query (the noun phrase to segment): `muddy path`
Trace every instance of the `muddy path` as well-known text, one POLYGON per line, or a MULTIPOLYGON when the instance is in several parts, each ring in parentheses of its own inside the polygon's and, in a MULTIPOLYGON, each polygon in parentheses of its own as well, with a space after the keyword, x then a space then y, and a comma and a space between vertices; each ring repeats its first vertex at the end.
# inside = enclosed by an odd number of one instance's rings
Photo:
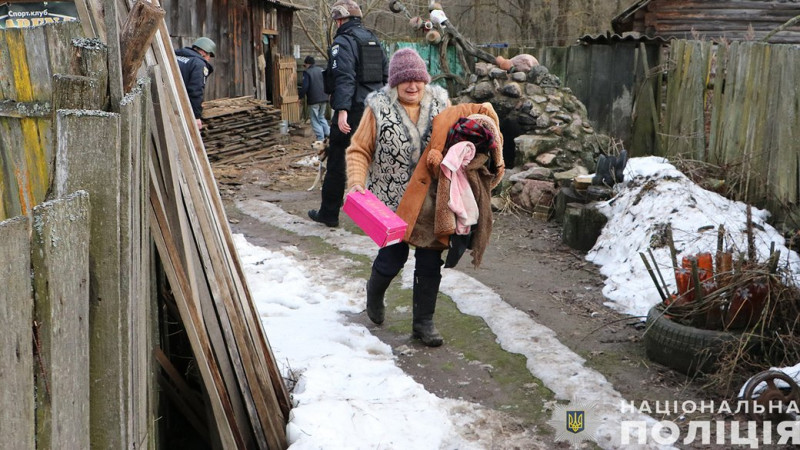
MULTIPOLYGON (((603 280, 596 266, 585 260, 585 254, 569 248, 562 243, 558 223, 539 220, 523 212, 496 212, 492 238, 480 269, 472 268, 466 255, 456 269, 478 280, 495 291, 506 302, 555 332, 559 341, 585 360, 585 365, 601 373, 625 399, 638 403, 645 401, 705 400, 709 398, 701 380, 689 380, 683 375, 647 360, 641 340, 644 329, 643 320, 616 313, 605 305, 601 291, 603 280)), ((445 339, 445 345, 437 349, 425 348, 410 338, 410 292, 393 284, 387 295, 387 322, 381 327, 374 326, 363 313, 351 317, 393 348, 399 366, 431 392, 443 397, 468 400, 509 414, 508 428, 527 429, 538 435, 545 448, 567 447, 552 442, 552 430, 546 423, 550 418, 555 396, 525 368, 524 357, 503 351, 497 344, 496 338, 481 319, 461 314, 452 302, 441 296, 436 315, 437 326, 445 339)), ((314 257, 324 258, 329 249, 317 238, 297 235, 277 227, 266 225, 237 208, 237 202, 252 199, 270 202, 305 220, 307 210, 319 207, 319 190, 308 191, 316 174, 314 167, 294 167, 285 161, 281 164, 256 164, 236 170, 217 171, 221 192, 233 233, 242 234, 255 244, 274 250, 293 245, 314 257)), ((340 226, 355 233, 360 232, 345 214, 340 215, 340 226)), ((368 277, 370 261, 365 258, 360 264, 356 276, 368 277)), ((296 154, 308 154, 307 143, 295 137, 296 154)))

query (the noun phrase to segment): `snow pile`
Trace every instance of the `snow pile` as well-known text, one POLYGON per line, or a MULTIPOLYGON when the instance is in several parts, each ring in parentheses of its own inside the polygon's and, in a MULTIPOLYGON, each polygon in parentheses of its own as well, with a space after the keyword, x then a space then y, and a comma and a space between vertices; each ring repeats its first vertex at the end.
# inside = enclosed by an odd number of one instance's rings
MULTIPOLYGON (((716 253, 719 226, 725 226, 725 249, 734 252, 734 258, 747 253, 746 204, 729 200, 718 194, 701 188, 661 157, 644 157, 630 159, 624 173, 626 181, 614 187, 619 191, 613 199, 600 203, 599 210, 609 219, 595 245, 586 256, 587 260, 601 266, 601 272, 606 278, 603 293, 608 300, 607 305, 619 311, 636 316, 645 316, 650 308, 661 300, 657 290, 641 259, 640 252, 652 251, 661 274, 673 293, 676 289, 669 248, 665 244, 664 233, 667 223, 671 226, 679 264, 682 257, 704 252, 716 253)), ((771 243, 781 254, 781 266, 788 268, 795 283, 800 282, 800 258, 797 253, 786 248, 784 236, 766 222, 769 212, 752 208, 755 241, 759 262, 768 259, 771 243)))

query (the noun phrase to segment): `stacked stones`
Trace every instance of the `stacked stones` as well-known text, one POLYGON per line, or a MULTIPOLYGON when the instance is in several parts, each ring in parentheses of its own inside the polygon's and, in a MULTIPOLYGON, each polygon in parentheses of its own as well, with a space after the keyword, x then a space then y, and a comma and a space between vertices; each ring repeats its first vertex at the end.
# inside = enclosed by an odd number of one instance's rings
POLYGON ((468 87, 461 92, 455 103, 471 102, 476 103, 488 102, 492 104, 501 120, 501 130, 506 138, 513 138, 516 151, 503 153, 506 159, 513 159, 514 172, 507 179, 512 185, 510 190, 512 201, 527 209, 533 210, 536 205, 552 204, 552 197, 548 192, 555 193, 554 181, 569 180, 578 175, 587 174, 594 170, 602 149, 609 149, 610 138, 595 132, 588 120, 586 108, 574 95, 569 88, 563 87, 558 77, 552 74, 542 65, 534 65, 527 71, 512 68, 510 72, 487 62, 476 63, 475 73, 470 76, 468 87))

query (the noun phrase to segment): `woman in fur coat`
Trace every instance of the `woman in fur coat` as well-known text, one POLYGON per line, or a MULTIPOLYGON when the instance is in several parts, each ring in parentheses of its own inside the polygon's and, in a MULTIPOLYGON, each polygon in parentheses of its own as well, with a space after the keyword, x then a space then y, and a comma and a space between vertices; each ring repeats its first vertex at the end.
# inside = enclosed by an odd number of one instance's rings
MULTIPOLYGON (((403 242, 380 249, 372 267, 371 276, 367 283, 367 314, 374 323, 381 324, 385 318, 384 295, 391 281, 400 271, 408 258, 410 245, 415 247, 415 266, 413 292, 413 336, 428 346, 440 346, 444 341, 432 322, 441 279, 442 253, 448 246, 448 235, 437 235, 435 229, 446 229, 453 216, 449 214, 435 214, 436 204, 444 201, 436 198, 439 170, 450 128, 462 118, 477 114, 497 124, 497 115, 490 104, 465 104, 448 107, 447 93, 439 87, 429 85, 430 78, 420 57, 412 49, 401 49, 393 55, 389 68, 389 86, 367 97, 368 107, 347 151, 348 190, 362 192, 365 186, 409 224, 408 229, 403 242)), ((502 154, 492 153, 492 177, 482 177, 493 188, 502 176, 503 165, 502 154)), ((487 217, 490 231, 491 211, 481 222, 487 217)), ((494 127, 496 135, 502 143, 502 138, 494 127)))
MULTIPOLYGON (((363 192, 366 187, 394 211, 406 192, 406 188, 430 139, 433 118, 449 105, 447 93, 443 88, 429 84, 431 79, 423 60, 413 49, 405 48, 394 53, 389 64, 388 84, 384 89, 371 93, 366 100, 367 108, 346 152, 347 172, 349 192, 363 192)), ((415 248, 415 265, 413 295, 413 336, 428 346, 440 346, 444 341, 432 322, 441 274, 443 248, 419 247, 415 248)), ((373 263, 371 275, 367 283, 367 314, 376 325, 383 323, 385 316, 384 295, 392 279, 400 272, 409 255, 409 242, 400 242, 380 249, 373 263)))

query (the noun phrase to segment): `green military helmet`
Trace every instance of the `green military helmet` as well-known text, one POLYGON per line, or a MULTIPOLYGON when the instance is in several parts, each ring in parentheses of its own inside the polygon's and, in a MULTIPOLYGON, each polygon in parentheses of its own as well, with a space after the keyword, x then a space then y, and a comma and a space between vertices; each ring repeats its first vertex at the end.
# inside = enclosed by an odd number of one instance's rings
POLYGON ((191 46, 199 48, 209 53, 211 57, 215 57, 216 49, 216 44, 210 38, 206 37, 199 37, 191 46))

